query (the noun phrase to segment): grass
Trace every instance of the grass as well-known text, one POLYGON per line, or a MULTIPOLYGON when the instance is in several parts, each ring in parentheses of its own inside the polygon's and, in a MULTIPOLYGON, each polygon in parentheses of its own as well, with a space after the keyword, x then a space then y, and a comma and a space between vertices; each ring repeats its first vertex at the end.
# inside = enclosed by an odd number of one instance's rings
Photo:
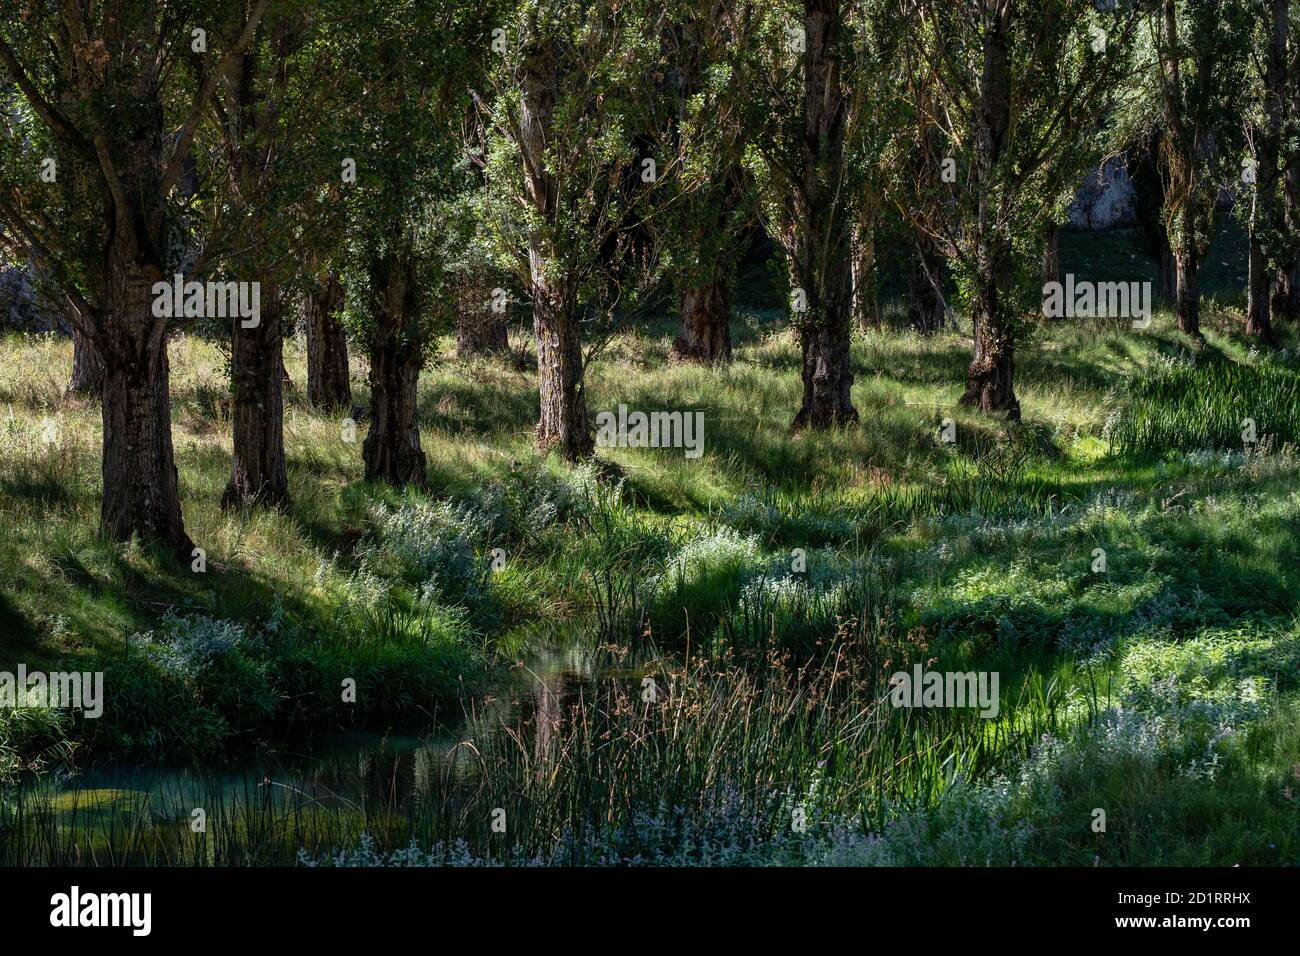
MULTIPOLYGON (((502 363, 440 359, 421 376, 420 411, 432 496, 363 483, 359 447, 303 402, 304 345, 289 341, 286 438, 293 502, 281 513, 228 514, 217 507, 229 464, 229 413, 219 350, 192 336, 172 341, 173 417, 186 526, 208 555, 209 571, 199 576, 138 543, 114 544, 97 535, 99 409, 62 396, 70 348, 57 338, 0 340, 0 666, 103 668, 117 697, 98 724, 25 709, 0 716, 0 774, 112 756, 217 755, 339 727, 399 727, 464 707, 471 715, 440 771, 414 773, 397 759, 366 804, 316 797, 310 773, 203 793, 67 792, 52 773, 0 800, 0 860, 50 862, 319 863, 583 863, 1156 864, 1300 863, 1297 697, 1300 499, 1296 494, 1294 329, 1283 329, 1285 352, 1260 355, 1241 334, 1240 302, 1210 282, 1203 347, 1183 337, 1167 312, 1140 334, 1118 319, 1044 323, 1016 360, 1022 425, 987 420, 958 405, 971 342, 959 329, 927 338, 896 330, 858 334, 853 346, 860 428, 789 436, 800 391, 797 346, 766 299, 740 305, 735 363, 721 370, 668 365, 669 319, 617 337, 589 374, 590 408, 702 410, 706 452, 697 460, 670 449, 601 449, 601 465, 570 469, 533 452, 534 377, 502 363), (580 631, 613 675, 505 733, 483 693, 518 654, 522 634, 549 627, 580 631), (996 720, 953 709, 898 711, 887 704, 889 675, 918 663, 939 670, 999 671, 1004 700, 996 720), (1238 452, 1243 398, 1268 439, 1238 452), (184 825, 198 798, 210 816, 206 836, 184 825), (487 826, 494 810, 505 811, 506 837, 487 826), (652 705, 640 697, 647 676, 662 692, 652 705), (358 681, 355 706, 338 693, 347 678, 358 681), (956 421, 957 442, 941 441, 942 419, 956 421), (1096 808, 1108 815, 1104 834, 1090 827, 1096 808)), ((1064 269, 1121 278, 1119 239, 1066 234, 1064 269)), ((353 357, 354 391, 365 404, 364 361, 353 357)))
POLYGON ((1113 443, 1125 452, 1152 453, 1243 448, 1247 453, 1262 442, 1281 444, 1300 442, 1300 373, 1275 365, 1248 366, 1232 363, 1216 362, 1204 365, 1173 365, 1134 380, 1108 432, 1113 443))

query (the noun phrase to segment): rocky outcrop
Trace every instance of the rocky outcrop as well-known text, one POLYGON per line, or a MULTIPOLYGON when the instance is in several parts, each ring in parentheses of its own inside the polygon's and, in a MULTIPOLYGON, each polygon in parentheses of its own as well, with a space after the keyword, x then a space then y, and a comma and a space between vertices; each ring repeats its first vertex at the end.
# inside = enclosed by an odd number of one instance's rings
POLYGON ((14 330, 28 332, 57 332, 70 335, 70 327, 64 316, 38 292, 25 269, 9 266, 0 266, 0 331, 14 330))

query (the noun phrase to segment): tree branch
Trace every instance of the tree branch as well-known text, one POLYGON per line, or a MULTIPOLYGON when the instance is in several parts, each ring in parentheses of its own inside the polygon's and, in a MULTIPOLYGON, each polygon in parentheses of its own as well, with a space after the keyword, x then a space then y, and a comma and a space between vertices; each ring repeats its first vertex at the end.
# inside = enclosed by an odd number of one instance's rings
POLYGON ((203 80, 192 104, 171 158, 162 180, 161 187, 163 195, 168 195, 178 182, 183 173, 184 161, 188 154, 208 100, 212 97, 217 84, 224 76, 226 72, 251 42, 260 22, 269 8, 270 0, 258 0, 235 45, 228 50, 214 70, 203 80))
POLYGON ((68 118, 62 111, 45 97, 27 73, 6 41, 0 36, 0 59, 10 76, 33 107, 57 136, 73 149, 93 158, 94 153, 90 141, 68 118))

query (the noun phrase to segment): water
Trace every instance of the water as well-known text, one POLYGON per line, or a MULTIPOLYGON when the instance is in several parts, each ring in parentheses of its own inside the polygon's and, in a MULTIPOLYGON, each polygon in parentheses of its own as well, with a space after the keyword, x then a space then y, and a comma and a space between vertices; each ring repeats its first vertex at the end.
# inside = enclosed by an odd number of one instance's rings
MULTIPOLYGON (((582 694, 589 698, 606 681, 637 681, 640 663, 590 650, 574 636, 523 638, 516 663, 503 668, 485 695, 461 703, 463 711, 417 733, 335 732, 331 738, 304 745, 263 746, 226 766, 100 763, 69 774, 53 774, 25 786, 21 799, 23 820, 36 825, 38 847, 7 851, 30 861, 51 851, 75 862, 157 862, 161 855, 170 859, 195 839, 197 826, 213 836, 217 819, 227 836, 254 846, 261 840, 281 841, 286 852, 298 846, 327 846, 355 840, 363 832, 410 830, 412 819, 449 812, 448 795, 474 788, 483 752, 514 746, 542 755, 560 721, 582 694), (261 833, 268 826, 294 832, 261 833)), ((14 826, 17 812, 11 800, 5 822, 14 826)))

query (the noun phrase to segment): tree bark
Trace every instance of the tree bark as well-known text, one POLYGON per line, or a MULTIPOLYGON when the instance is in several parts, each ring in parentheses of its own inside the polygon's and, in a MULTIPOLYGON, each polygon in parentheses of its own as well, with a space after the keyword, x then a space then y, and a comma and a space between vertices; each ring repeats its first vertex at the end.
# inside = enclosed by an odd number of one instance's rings
POLYGON ((490 293, 480 298, 469 296, 462 299, 458 312, 457 331, 457 354, 463 357, 478 355, 483 356, 504 354, 509 351, 508 332, 504 314, 493 311, 491 302, 490 291, 476 284, 474 293, 490 293))
POLYGON ((1270 306, 1271 315, 1279 321, 1294 323, 1300 315, 1300 266, 1285 264, 1276 270, 1273 282, 1270 306))
POLYGON ((371 278, 371 289, 381 290, 376 309, 376 325, 370 350, 370 427, 362 449, 366 479, 386 481, 397 486, 407 485, 426 486, 426 458, 421 448, 417 416, 418 380, 424 361, 422 343, 415 341, 416 309, 418 304, 416 264, 412 255, 390 254, 371 278))
POLYGON ((1000 291, 1006 279, 996 259, 981 271, 979 296, 973 304, 973 322, 975 330, 975 346, 973 360, 968 370, 966 390, 960 400, 961 404, 979 409, 983 413, 1004 412, 1009 420, 1018 421, 1021 417, 1020 405, 1014 391, 1014 343, 1013 332, 1005 308, 1000 301, 1000 291))
POLYGON ((1176 283, 1175 296, 1175 306, 1179 330, 1198 339, 1202 338, 1199 320, 1199 294, 1197 281, 1199 264, 1199 255, 1195 238, 1195 215, 1193 206, 1190 200, 1182 212, 1185 241, 1175 252, 1176 283))
POLYGON ((858 213, 852 245, 851 279, 854 313, 859 327, 865 329, 878 329, 883 326, 878 297, 878 274, 875 237, 876 217, 874 206, 864 200, 864 208, 858 213))
POLYGON ((583 357, 572 295, 549 285, 546 277, 535 271, 533 281, 534 329, 537 343, 540 399, 540 413, 536 433, 538 447, 544 452, 555 449, 568 461, 578 461, 591 455, 594 448, 583 383, 583 357))
POLYGON ((1048 226, 1046 230, 1042 263, 1042 281, 1046 283, 1060 281, 1059 244, 1059 226, 1054 223, 1048 226))
POLYGON ((283 428, 282 304, 278 290, 268 283, 262 283, 262 307, 258 325, 246 329, 240 317, 233 320, 231 367, 233 436, 232 473, 221 500, 223 509, 261 505, 282 507, 289 499, 283 428))
POLYGON ((1177 3, 1173 0, 1163 0, 1163 17, 1161 69, 1164 74, 1162 107, 1169 140, 1164 150, 1167 180, 1165 195, 1167 204, 1172 196, 1179 205, 1170 212, 1176 226, 1170 237, 1175 259, 1175 309, 1180 331, 1201 340, 1197 278, 1200 257, 1197 206, 1199 185, 1197 164, 1198 130, 1188 128, 1180 111, 1181 97, 1185 95, 1182 82, 1177 3))
POLYGON ((824 428, 858 421, 858 414, 851 401, 852 372, 850 350, 853 295, 850 270, 851 236, 843 185, 847 173, 844 155, 846 104, 841 89, 840 51, 842 18, 839 0, 805 0, 804 107, 805 132, 802 144, 802 188, 796 200, 794 226, 797 246, 794 267, 807 299, 807 312, 800 317, 799 330, 802 358, 803 399, 791 429, 824 428))
POLYGON ((730 361, 732 354, 730 331, 731 309, 730 291, 726 280, 718 279, 701 287, 683 290, 680 297, 681 327, 669 353, 672 360, 711 365, 730 361))
POLYGON ((73 341, 73 364, 72 371, 66 393, 98 397, 102 390, 105 373, 103 361, 98 350, 90 339, 74 326, 72 335, 73 341))
MULTIPOLYGON (((1281 226, 1282 248, 1274 281, 1271 308, 1272 317, 1278 321, 1295 322, 1300 319, 1300 146, 1296 145, 1294 136, 1289 136, 1285 153, 1281 210, 1281 226)), ((1293 123, 1300 121, 1300 72, 1289 73, 1290 83, 1289 110, 1293 123)))
POLYGON ((344 301, 344 290, 338 276, 331 272, 320 286, 309 293, 306 302, 307 380, 307 399, 310 406, 327 411, 351 408, 353 400, 350 383, 347 335, 336 315, 344 301))
POLYGON ((1263 245, 1258 236, 1251 236, 1249 241, 1248 262, 1248 290, 1246 334, 1267 344, 1274 344, 1274 334, 1271 326, 1270 303, 1272 274, 1268 267, 1263 245))
POLYGON ((180 504, 170 422, 169 373, 165 324, 152 317, 153 285, 163 277, 160 268, 140 265, 143 257, 119 234, 110 238, 106 285, 105 335, 100 345, 105 371, 102 399, 103 439, 102 465, 103 487, 101 526, 114 540, 127 540, 133 535, 161 542, 183 560, 190 560, 194 545, 185 531, 180 504))

